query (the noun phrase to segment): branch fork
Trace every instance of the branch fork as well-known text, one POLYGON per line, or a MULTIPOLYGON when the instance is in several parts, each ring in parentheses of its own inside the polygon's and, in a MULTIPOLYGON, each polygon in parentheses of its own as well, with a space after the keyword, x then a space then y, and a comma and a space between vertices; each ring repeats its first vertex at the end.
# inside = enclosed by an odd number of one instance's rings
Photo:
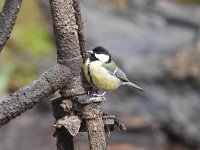
MULTIPOLYGON (((50 0, 51 11, 52 13, 53 25, 56 42, 57 52, 57 64, 46 72, 39 78, 31 83, 5 98, 1 100, 0 107, 0 126, 4 125, 14 118, 33 106, 41 100, 57 91, 60 91, 61 96, 52 100, 51 103, 53 107, 53 114, 56 120, 54 126, 56 129, 55 135, 57 138, 57 144, 58 150, 73 149, 74 147, 73 142, 73 138, 85 123, 85 130, 88 134, 91 150, 106 150, 106 142, 104 126, 105 119, 103 116, 102 97, 97 97, 92 102, 90 98, 86 93, 91 87, 83 76, 82 66, 87 57, 86 54, 86 43, 83 31, 83 25, 80 11, 79 0, 50 0)), ((0 53, 8 38, 15 22, 22 0, 6 0, 5 5, 0 15, 0 53)), ((116 119, 112 121, 115 123, 116 119)), ((113 120, 110 117, 109 120, 113 120)))

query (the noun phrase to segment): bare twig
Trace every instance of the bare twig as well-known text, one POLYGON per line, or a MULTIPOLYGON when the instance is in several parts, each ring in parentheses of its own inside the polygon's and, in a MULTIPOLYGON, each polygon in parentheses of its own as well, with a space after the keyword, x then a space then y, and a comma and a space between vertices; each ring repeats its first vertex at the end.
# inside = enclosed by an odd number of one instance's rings
POLYGON ((17 16, 22 3, 22 0, 5 0, 5 3, 1 13, 0 14, 0 52, 1 52, 3 48, 10 36, 10 34, 13 28, 16 21, 17 16))
POLYGON ((20 89, 14 93, 7 97, 3 99, 1 99, 0 108, 0 126, 1 126, 7 123, 12 119, 19 115, 28 109, 29 109, 34 106, 34 105, 45 97, 47 97, 62 87, 63 84, 67 84, 67 81, 71 80, 70 79, 70 72, 69 68, 61 65, 56 65, 56 66, 50 69, 39 78, 28 85, 20 89))

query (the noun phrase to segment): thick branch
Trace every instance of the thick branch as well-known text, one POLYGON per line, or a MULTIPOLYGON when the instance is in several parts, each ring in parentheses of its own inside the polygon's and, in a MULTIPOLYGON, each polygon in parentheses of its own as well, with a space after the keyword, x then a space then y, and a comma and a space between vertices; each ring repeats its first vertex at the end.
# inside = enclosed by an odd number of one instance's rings
POLYGON ((106 148, 106 141, 104 128, 104 124, 102 119, 103 113, 103 108, 101 103, 90 103, 92 104, 84 105, 83 106, 83 111, 82 109, 83 117, 86 121, 87 131, 88 129, 88 135, 90 143, 90 150, 105 150, 106 148))
POLYGON ((81 54, 83 58, 83 62, 85 62, 87 58, 86 51, 86 42, 84 34, 83 25, 82 19, 81 17, 80 4, 79 0, 73 0, 74 4, 73 3, 75 11, 76 23, 78 26, 78 33, 79 43, 81 54))
MULTIPOLYGON (((51 9, 52 11, 53 23, 54 31, 56 38, 57 53, 58 55, 57 60, 58 58, 58 63, 64 64, 66 65, 70 65, 69 61, 76 58, 81 57, 80 52, 79 42, 78 33, 78 27, 76 23, 75 12, 73 5, 73 0, 50 0, 51 9)), ((78 60, 75 62, 81 62, 82 64, 82 61, 78 60)), ((80 64, 77 65, 81 66, 80 64)), ((75 65, 74 62, 73 65, 75 65)))
POLYGON ((22 0, 5 0, 5 3, 1 13, 0 14, 0 52, 1 52, 6 43, 10 36, 10 34, 13 28, 16 21, 17 16, 19 12, 20 7, 22 3, 22 0))
POLYGON ((1 126, 7 123, 12 119, 19 115, 28 109, 29 109, 45 97, 49 96, 56 91, 61 88, 63 84, 68 84, 68 81, 70 81, 70 71, 68 67, 65 67, 61 65, 56 65, 56 66, 50 69, 45 73, 37 80, 34 81, 28 85, 20 89, 14 93, 4 99, 1 100, 0 107, 0 126, 1 126))
MULTIPOLYGON (((57 49, 58 58, 58 63, 69 66, 73 71, 74 79, 76 76, 78 80, 72 80, 71 83, 66 86, 66 93, 63 89, 60 94, 64 97, 68 97, 69 91, 73 91, 78 87, 78 89, 82 89, 81 93, 84 93, 85 86, 88 86, 88 83, 85 82, 82 72, 81 73, 83 60, 87 59, 86 58, 86 53, 85 40, 83 32, 83 28, 80 11, 79 0, 50 0, 51 9, 52 11, 54 31, 55 32, 57 49)), ((106 141, 105 137, 104 126, 102 118, 103 112, 101 103, 94 103, 90 104, 83 105, 83 114, 86 121, 89 136, 90 144, 90 150, 106 150, 106 141)), ((87 101, 84 96, 84 95, 77 97, 78 93, 80 93, 80 90, 70 95, 72 99, 76 99, 83 101, 87 101)), ((58 145, 58 149, 60 149, 59 147, 58 145)))

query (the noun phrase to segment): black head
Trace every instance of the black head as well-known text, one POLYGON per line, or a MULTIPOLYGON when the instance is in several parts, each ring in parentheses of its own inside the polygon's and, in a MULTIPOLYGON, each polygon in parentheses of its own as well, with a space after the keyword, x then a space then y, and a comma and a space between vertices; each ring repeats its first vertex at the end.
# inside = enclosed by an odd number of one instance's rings
POLYGON ((103 47, 101 46, 99 46, 93 49, 93 53, 97 54, 101 54, 110 55, 109 51, 103 47))
POLYGON ((111 55, 108 50, 101 46, 97 46, 99 47, 94 48, 91 53, 90 60, 90 61, 94 61, 98 60, 104 62, 104 63, 108 63, 111 62, 111 55))

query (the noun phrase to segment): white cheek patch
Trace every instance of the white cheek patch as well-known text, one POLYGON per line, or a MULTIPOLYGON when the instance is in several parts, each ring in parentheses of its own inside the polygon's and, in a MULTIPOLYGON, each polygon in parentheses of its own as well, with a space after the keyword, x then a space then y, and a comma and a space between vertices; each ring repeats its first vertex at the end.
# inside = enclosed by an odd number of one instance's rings
POLYGON ((109 60, 109 56, 104 54, 95 54, 95 57, 99 59, 99 60, 103 62, 107 62, 109 60))

